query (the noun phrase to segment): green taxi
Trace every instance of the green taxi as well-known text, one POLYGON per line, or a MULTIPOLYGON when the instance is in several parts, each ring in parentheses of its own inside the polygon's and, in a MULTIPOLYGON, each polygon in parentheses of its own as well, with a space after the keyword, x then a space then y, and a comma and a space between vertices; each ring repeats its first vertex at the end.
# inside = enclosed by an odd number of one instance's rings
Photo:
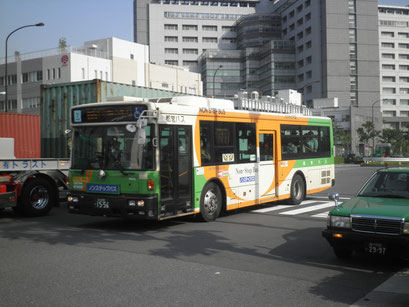
POLYGON ((335 201, 335 208, 328 213, 327 227, 322 233, 334 250, 335 255, 340 258, 349 257, 354 251, 386 255, 396 254, 405 258, 409 257, 409 168, 384 168, 375 172, 364 185, 356 196, 338 205, 339 195, 335 193, 330 194, 329 198, 335 201))

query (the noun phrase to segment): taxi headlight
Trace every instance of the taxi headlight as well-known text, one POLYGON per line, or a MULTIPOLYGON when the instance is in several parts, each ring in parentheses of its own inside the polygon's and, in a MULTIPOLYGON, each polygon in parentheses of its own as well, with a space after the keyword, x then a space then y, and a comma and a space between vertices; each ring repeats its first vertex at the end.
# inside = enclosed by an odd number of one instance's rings
POLYGON ((405 222, 404 225, 403 230, 403 234, 408 235, 409 235, 409 222, 405 222))
POLYGON ((331 227, 346 228, 351 228, 350 218, 348 217, 337 216, 331 215, 330 218, 330 225, 331 227))

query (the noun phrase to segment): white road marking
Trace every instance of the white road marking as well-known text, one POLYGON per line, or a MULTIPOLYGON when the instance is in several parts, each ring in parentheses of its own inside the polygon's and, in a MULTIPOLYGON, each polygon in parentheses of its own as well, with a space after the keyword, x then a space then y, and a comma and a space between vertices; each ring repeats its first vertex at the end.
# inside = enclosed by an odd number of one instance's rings
POLYGON ((330 207, 334 207, 334 202, 330 201, 332 202, 326 202, 326 203, 313 206, 310 206, 305 208, 295 209, 297 210, 286 211, 279 214, 283 215, 295 215, 308 212, 314 211, 330 207))
POLYGON ((276 206, 265 208, 254 210, 251 211, 253 212, 260 213, 264 213, 278 210, 290 208, 295 206, 293 205, 278 205, 276 206))
MULTIPOLYGON (((250 211, 253 212, 260 213, 264 213, 268 212, 275 211, 283 209, 286 209, 294 207, 299 207, 299 205, 276 205, 278 206, 274 206, 260 209, 250 211)), ((313 200, 307 200, 309 201, 304 201, 300 204, 302 205, 306 205, 314 203, 317 203, 317 201, 313 200)))
POLYGON ((329 213, 329 211, 327 211, 325 212, 313 215, 310 217, 321 218, 327 218, 327 217, 329 213))

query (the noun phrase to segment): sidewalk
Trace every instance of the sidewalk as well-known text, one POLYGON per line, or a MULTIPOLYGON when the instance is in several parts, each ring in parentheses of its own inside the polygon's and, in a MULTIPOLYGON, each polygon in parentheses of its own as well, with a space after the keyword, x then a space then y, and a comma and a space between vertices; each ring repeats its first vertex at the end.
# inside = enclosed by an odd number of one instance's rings
POLYGON ((398 307, 405 307, 409 306, 409 269, 404 269, 394 275, 382 284, 369 293, 363 298, 356 302, 351 306, 361 307, 362 306, 377 306, 398 307))

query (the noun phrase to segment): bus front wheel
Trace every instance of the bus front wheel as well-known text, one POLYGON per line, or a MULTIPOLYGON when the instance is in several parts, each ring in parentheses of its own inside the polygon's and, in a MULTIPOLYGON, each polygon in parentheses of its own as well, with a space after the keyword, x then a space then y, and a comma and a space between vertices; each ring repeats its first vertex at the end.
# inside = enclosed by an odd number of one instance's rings
POLYGON ((214 221, 219 215, 221 211, 222 207, 222 195, 219 186, 212 182, 210 182, 205 185, 202 192, 200 206, 200 211, 202 219, 207 222, 214 221))
POLYGON ((291 183, 290 198, 288 202, 293 205, 298 205, 302 202, 305 197, 305 185, 303 179, 300 175, 296 174, 293 178, 291 183))

